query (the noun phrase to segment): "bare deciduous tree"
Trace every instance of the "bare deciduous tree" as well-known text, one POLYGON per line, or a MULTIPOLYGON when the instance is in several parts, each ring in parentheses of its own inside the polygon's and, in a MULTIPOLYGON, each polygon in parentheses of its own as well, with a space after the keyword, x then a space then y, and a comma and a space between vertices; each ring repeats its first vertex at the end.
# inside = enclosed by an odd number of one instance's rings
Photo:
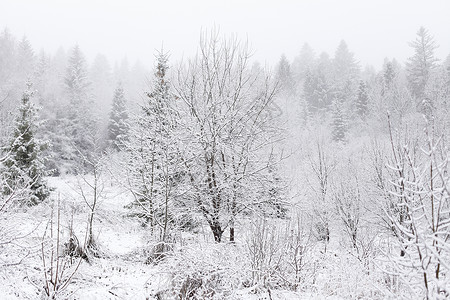
POLYGON ((279 111, 273 102, 278 86, 273 83, 270 76, 260 73, 253 75, 248 66, 250 55, 247 43, 239 42, 236 38, 222 39, 215 30, 209 35, 205 32, 201 38, 198 55, 187 62, 186 68, 180 68, 177 75, 176 91, 179 98, 184 104, 184 112, 186 116, 184 120, 185 137, 184 162, 193 190, 192 196, 195 200, 196 206, 201 212, 211 229, 216 242, 220 242, 225 228, 230 227, 230 240, 235 240, 234 225, 239 213, 254 206, 260 199, 256 199, 255 187, 256 179, 267 166, 267 162, 264 157, 265 149, 272 144, 276 137, 277 130, 273 125, 273 120, 279 111))
POLYGON ((74 262, 70 253, 64 253, 63 244, 61 240, 62 231, 61 220, 60 198, 58 197, 56 209, 52 203, 50 220, 44 232, 41 243, 41 256, 43 267, 43 277, 44 281, 42 290, 45 296, 49 299, 57 299, 64 294, 71 283, 74 276, 77 272, 84 258, 81 256, 74 262))
POLYGON ((392 162, 389 166, 390 174, 390 184, 388 188, 392 201, 387 214, 397 241, 396 245, 400 251, 400 255, 392 255, 390 258, 403 283, 417 296, 432 299, 445 297, 449 295, 447 274, 450 267, 448 262, 449 254, 450 197, 449 164, 449 151, 443 141, 442 136, 436 134, 432 123, 428 123, 426 129, 426 139, 421 148, 419 143, 406 142, 401 145, 395 144, 391 129, 392 162))
POLYGON ((312 203, 314 216, 318 219, 315 223, 315 228, 317 239, 325 241, 325 252, 326 250, 326 246, 330 238, 330 222, 332 215, 332 204, 329 191, 331 184, 331 177, 336 168, 336 163, 329 153, 325 149, 323 143, 317 142, 317 148, 316 157, 309 157, 309 162, 313 175, 313 180, 307 179, 310 187, 313 191, 315 199, 312 203))

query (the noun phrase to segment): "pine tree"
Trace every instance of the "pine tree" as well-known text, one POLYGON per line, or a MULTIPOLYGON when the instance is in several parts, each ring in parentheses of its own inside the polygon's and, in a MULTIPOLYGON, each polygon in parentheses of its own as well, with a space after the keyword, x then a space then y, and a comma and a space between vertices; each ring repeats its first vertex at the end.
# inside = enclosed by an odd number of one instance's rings
POLYGON ((418 102, 420 103, 424 95, 426 86, 432 71, 436 68, 438 59, 434 55, 434 50, 438 47, 433 37, 424 27, 421 27, 417 33, 417 38, 409 44, 414 50, 414 55, 409 60, 407 64, 407 77, 411 92, 418 102))
POLYGON ((127 122, 128 118, 128 114, 126 104, 123 87, 119 84, 115 91, 113 100, 112 109, 110 115, 108 130, 108 139, 113 147, 118 150, 121 143, 127 139, 128 131, 129 127, 127 122))
POLYGON ((49 195, 50 191, 44 178, 49 173, 45 171, 44 163, 45 159, 42 154, 47 144, 40 141, 36 138, 36 131, 39 125, 38 121, 37 110, 31 102, 31 98, 33 94, 31 90, 31 84, 28 84, 28 88, 23 94, 21 106, 19 108, 17 117, 15 123, 15 128, 9 144, 4 151, 10 154, 4 163, 2 172, 7 173, 7 184, 2 192, 7 195, 13 193, 19 189, 27 192, 27 195, 23 198, 24 204, 33 205, 45 200, 49 195))
POLYGON ((368 102, 369 98, 367 88, 367 84, 362 80, 361 80, 359 85, 358 92, 358 96, 356 104, 356 109, 357 113, 361 118, 365 118, 367 116, 368 112, 368 102))

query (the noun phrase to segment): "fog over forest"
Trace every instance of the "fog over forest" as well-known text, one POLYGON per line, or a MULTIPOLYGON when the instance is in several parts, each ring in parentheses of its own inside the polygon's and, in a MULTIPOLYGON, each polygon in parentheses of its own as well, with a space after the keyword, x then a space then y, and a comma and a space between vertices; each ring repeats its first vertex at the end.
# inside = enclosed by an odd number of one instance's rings
POLYGON ((5 1, 0 2, 0 299, 446 299, 450 297, 450 35, 449 3, 445 1, 251 1, 170 1, 159 3, 139 1, 5 1))

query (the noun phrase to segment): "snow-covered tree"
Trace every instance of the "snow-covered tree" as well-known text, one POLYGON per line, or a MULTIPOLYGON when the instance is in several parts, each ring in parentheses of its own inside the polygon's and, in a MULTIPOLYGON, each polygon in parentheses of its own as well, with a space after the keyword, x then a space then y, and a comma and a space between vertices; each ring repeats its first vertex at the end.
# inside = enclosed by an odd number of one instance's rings
POLYGON ((87 65, 84 56, 77 44, 73 49, 71 54, 66 72, 65 81, 65 89, 69 102, 69 108, 67 115, 66 135, 70 140, 73 152, 67 154, 70 160, 74 161, 78 168, 84 163, 77 158, 79 153, 83 156, 88 156, 94 149, 92 137, 92 133, 96 131, 96 120, 92 109, 93 104, 90 92, 91 83, 88 78, 87 65))
POLYGON ((107 112, 103 108, 111 105, 111 101, 113 98, 112 91, 113 93, 114 85, 112 79, 112 74, 111 67, 107 59, 104 55, 98 54, 95 58, 89 70, 89 81, 91 82, 92 92, 95 102, 93 109, 97 110, 105 122, 105 127, 107 122, 108 118, 107 112))
POLYGON ((343 110, 341 101, 335 100, 333 104, 332 119, 332 136, 334 141, 339 142, 343 142, 346 140, 346 136, 347 130, 345 116, 343 110))
POLYGON ((120 83, 116 89, 115 89, 111 113, 110 111, 110 116, 108 128, 108 139, 113 147, 116 149, 119 149, 119 144, 123 141, 127 139, 128 129, 129 129, 128 118, 128 112, 123 88, 120 83))
POLYGON ((353 53, 348 49, 346 42, 342 40, 339 45, 335 53, 333 61, 333 89, 335 94, 339 99, 345 103, 351 103, 356 96, 358 85, 358 79, 360 71, 359 65, 355 58, 353 53))
MULTIPOLYGON (((7 138, 10 128, 11 123, 13 122, 12 113, 16 106, 16 96, 19 97, 13 89, 13 81, 15 72, 16 54, 16 41, 14 37, 6 27, 0 34, 0 142, 3 142, 7 138)), ((22 87, 24 83, 23 81, 21 87, 22 87)))
MULTIPOLYGON (((68 66, 66 70, 65 83, 66 90, 70 103, 72 107, 77 108, 81 106, 87 102, 89 97, 89 88, 91 84, 88 79, 88 75, 86 61, 84 56, 79 46, 77 44, 72 50, 70 57, 69 56, 68 66)), ((74 114, 80 112, 73 112, 74 114)))
POLYGON ((323 144, 322 142, 317 142, 317 148, 314 148, 313 155, 309 155, 309 161, 311 178, 308 181, 310 190, 312 191, 311 197, 313 200, 311 204, 312 212, 314 215, 314 221, 313 225, 314 229, 314 234, 319 241, 323 241, 325 245, 325 250, 330 239, 330 225, 333 215, 332 203, 330 195, 330 189, 333 174, 336 168, 336 163, 329 151, 323 144))
POLYGON ((305 78, 303 86, 303 96, 308 106, 309 113, 322 112, 329 109, 331 101, 330 87, 328 83, 325 75, 321 69, 318 66, 317 69, 311 70, 306 70, 305 78))
POLYGON ((3 186, 3 194, 8 195, 15 192, 18 188, 25 188, 26 194, 23 198, 23 204, 31 205, 39 203, 48 197, 50 192, 44 177, 49 174, 45 170, 44 163, 45 157, 41 154, 47 144, 36 138, 36 131, 39 125, 37 114, 37 110, 31 102, 32 93, 31 88, 31 84, 29 84, 27 89, 23 95, 21 104, 19 108, 10 142, 3 151, 9 154, 1 166, 1 172, 7 176, 6 185, 3 186))
POLYGON ((407 76, 411 92, 418 102, 422 101, 424 96, 425 88, 433 70, 436 68, 438 59, 434 56, 434 50, 438 47, 432 35, 423 26, 418 30, 416 39, 412 42, 410 44, 414 51, 414 55, 409 58, 407 65, 407 76))
POLYGON ((383 93, 387 92, 392 91, 395 85, 395 80, 397 76, 397 72, 395 68, 394 63, 389 61, 386 61, 383 68, 383 93))
POLYGON ((356 111, 358 115, 362 118, 364 118, 367 116, 369 107, 369 98, 367 88, 367 86, 365 82, 361 80, 359 85, 358 92, 358 97, 356 103, 356 111))
POLYGON ((295 84, 301 86, 305 77, 307 70, 313 68, 316 59, 315 54, 313 50, 309 44, 305 43, 302 47, 298 56, 294 58, 291 69, 292 71, 295 84))
POLYGON ((387 205, 386 214, 389 226, 394 237, 392 248, 387 254, 391 262, 390 266, 400 279, 400 283, 411 298, 440 299, 449 293, 448 263, 449 255, 449 232, 450 216, 448 210, 450 206, 450 190, 448 154, 448 149, 440 132, 433 132, 432 122, 427 122, 425 130, 425 140, 416 137, 394 136, 392 128, 390 129, 391 159, 387 167, 388 183, 385 187, 387 205))
POLYGON ((161 52, 156 56, 157 61, 151 87, 151 91, 147 93, 147 97, 140 113, 131 124, 128 140, 124 142, 124 147, 127 157, 130 189, 135 197, 135 201, 132 205, 138 216, 142 218, 145 225, 158 232, 162 248, 155 249, 155 255, 152 259, 158 259, 163 253, 170 239, 172 230, 174 225, 183 225, 180 201, 180 189, 183 179, 182 173, 184 168, 179 151, 179 141, 181 137, 178 133, 179 127, 179 116, 176 107, 176 100, 173 94, 168 74, 168 53, 161 52))
POLYGON ((277 79, 279 80, 280 84, 280 88, 284 97, 290 97, 294 95, 295 91, 295 86, 292 73, 290 64, 285 55, 283 54, 280 59, 277 70, 277 79))
POLYGON ((41 51, 37 59, 36 67, 34 71, 34 75, 36 88, 40 98, 44 98, 47 94, 48 90, 50 67, 50 56, 46 53, 43 51, 41 51))
POLYGON ((15 67, 16 43, 15 39, 6 27, 0 34, 0 78, 2 85, 9 81, 11 79, 15 67))
POLYGON ((18 45, 17 52, 17 61, 16 68, 17 84, 23 85, 23 83, 32 78, 35 67, 36 58, 34 52, 30 43, 26 37, 24 36, 18 45))
POLYGON ((264 149, 271 146, 275 137, 280 138, 279 132, 272 126, 277 113, 273 103, 276 87, 272 84, 270 76, 261 73, 253 74, 249 68, 249 54, 247 46, 234 39, 229 40, 221 39, 214 31, 210 36, 202 35, 199 54, 178 72, 177 95, 184 104, 183 109, 184 115, 182 128, 186 131, 186 141, 183 152, 187 171, 191 186, 191 198, 195 200, 195 205, 209 225, 216 242, 220 242, 225 229, 230 228, 230 240, 234 241, 234 223, 242 211, 255 209, 264 200, 257 197, 257 191, 267 187, 258 184, 261 171, 267 167, 267 159, 264 155, 264 149))

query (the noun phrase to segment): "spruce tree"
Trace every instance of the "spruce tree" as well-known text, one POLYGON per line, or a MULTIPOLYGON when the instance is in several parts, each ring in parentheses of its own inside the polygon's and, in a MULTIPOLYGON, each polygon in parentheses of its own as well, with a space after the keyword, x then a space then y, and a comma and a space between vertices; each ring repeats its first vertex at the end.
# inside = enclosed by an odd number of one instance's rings
POLYGON ((367 116, 368 112, 368 102, 369 98, 366 83, 362 80, 361 80, 359 85, 358 92, 358 96, 356 104, 356 109, 357 113, 361 118, 365 118, 367 116))
POLYGON ((425 92, 425 88, 432 72, 436 68, 438 59, 434 56, 434 51, 437 47, 437 45, 430 33, 422 26, 417 33, 417 38, 409 44, 414 50, 414 55, 409 60, 407 64, 407 77, 411 92, 416 99, 417 103, 421 102, 425 92))
MULTIPOLYGON (((67 95, 71 106, 76 108, 80 107, 88 101, 90 83, 88 79, 87 67, 85 58, 78 45, 73 48, 70 58, 69 56, 68 66, 66 70, 66 75, 64 79, 66 90, 67 95)), ((81 113, 77 110, 72 112, 74 114, 81 113)))
POLYGON ((318 104, 316 98, 316 83, 315 76, 309 68, 305 73, 305 79, 303 83, 303 95, 307 104, 308 109, 308 113, 311 114, 317 112, 318 106, 318 104))
POLYGON ((393 63, 389 61, 387 61, 384 66, 383 77, 383 92, 384 94, 390 92, 388 91, 392 91, 394 85, 394 81, 397 75, 396 74, 393 63))
POLYGON ((121 143, 127 139, 127 136, 129 127, 127 122, 128 118, 128 114, 126 105, 126 101, 123 88, 120 83, 115 90, 114 95, 110 117, 108 129, 108 139, 111 143, 112 147, 118 150, 121 143))
POLYGON ((309 113, 321 112, 325 110, 328 110, 330 105, 329 88, 326 77, 319 66, 314 70, 309 70, 306 72, 305 79, 303 85, 303 94, 308 105, 309 113))
POLYGON ((3 150, 9 154, 2 167, 2 173, 6 174, 7 182, 2 192, 7 195, 18 191, 25 191, 26 193, 23 198, 24 204, 31 205, 37 204, 47 198, 50 192, 44 177, 49 174, 45 170, 44 163, 45 159, 42 152, 47 145, 36 138, 36 132, 39 125, 38 121, 37 110, 31 102, 31 98, 33 94, 31 90, 31 84, 28 84, 28 89, 23 93, 22 102, 18 110, 13 133, 9 145, 3 150))
POLYGON ((125 149, 128 154, 128 166, 132 175, 132 188, 135 192, 136 202, 132 205, 140 211, 136 214, 143 219, 145 225, 155 228, 159 227, 162 241, 166 241, 170 226, 175 221, 173 213, 174 201, 180 176, 179 171, 181 167, 180 156, 178 152, 177 141, 179 137, 176 133, 178 117, 175 107, 175 98, 170 90, 170 83, 167 74, 169 68, 167 63, 168 59, 167 54, 161 53, 157 57, 157 63, 152 84, 152 91, 147 93, 147 97, 140 116, 134 121, 129 133, 129 139, 125 144, 125 149))
POLYGON ((339 142, 344 142, 346 138, 346 124, 344 114, 342 108, 342 104, 337 100, 336 99, 333 105, 332 126, 332 137, 334 141, 339 142))
POLYGON ((294 95, 295 91, 295 86, 291 70, 291 67, 289 62, 284 54, 283 54, 280 59, 277 70, 277 79, 278 79, 281 86, 281 90, 283 94, 284 97, 289 97, 294 95))
POLYGON ((296 85, 302 84, 305 79, 306 74, 307 70, 312 68, 314 64, 316 59, 315 54, 312 48, 306 43, 302 47, 298 56, 294 60, 291 69, 294 80, 296 85))
POLYGON ((358 63, 355 58, 353 53, 349 51, 347 44, 342 40, 337 49, 333 61, 333 88, 336 99, 337 97, 342 102, 347 103, 345 104, 352 103, 355 99, 357 94, 358 84, 358 79, 360 72, 360 68, 358 63))
POLYGON ((21 85, 30 77, 32 76, 34 71, 35 67, 36 58, 34 52, 30 43, 26 37, 24 36, 18 45, 17 54, 17 58, 16 73, 17 79, 21 85))
POLYGON ((67 113, 66 126, 66 134, 70 141, 70 145, 71 153, 65 154, 72 162, 75 168, 84 167, 82 157, 88 157, 93 153, 95 146, 94 146, 97 128, 96 120, 93 113, 93 104, 90 91, 90 87, 91 83, 88 79, 87 66, 86 61, 79 47, 75 46, 69 59, 69 63, 66 71, 65 84, 66 94, 69 101, 69 109, 67 113))

